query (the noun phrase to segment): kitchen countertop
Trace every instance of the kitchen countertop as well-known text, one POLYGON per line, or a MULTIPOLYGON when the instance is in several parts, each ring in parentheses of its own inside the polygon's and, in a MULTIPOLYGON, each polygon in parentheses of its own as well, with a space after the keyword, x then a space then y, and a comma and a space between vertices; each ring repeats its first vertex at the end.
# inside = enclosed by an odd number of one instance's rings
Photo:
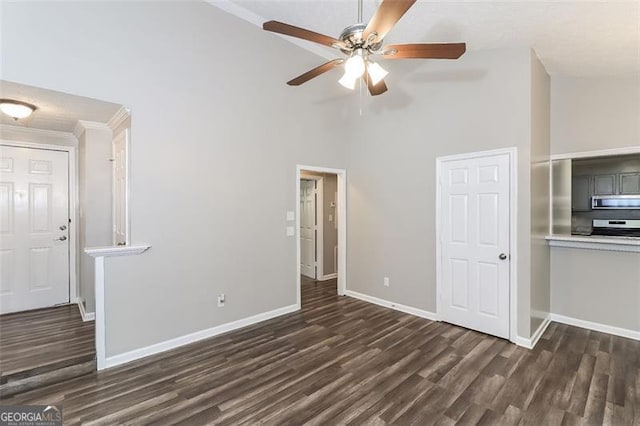
POLYGON ((559 234, 545 236, 550 246, 575 248, 610 251, 635 252, 640 253, 640 238, 636 237, 604 236, 598 235, 594 236, 590 236, 559 234))

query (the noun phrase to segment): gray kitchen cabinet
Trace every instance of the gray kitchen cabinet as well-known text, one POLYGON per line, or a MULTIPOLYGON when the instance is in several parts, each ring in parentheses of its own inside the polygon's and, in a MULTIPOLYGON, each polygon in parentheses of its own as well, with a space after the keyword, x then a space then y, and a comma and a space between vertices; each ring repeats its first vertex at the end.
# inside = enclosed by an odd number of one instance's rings
POLYGON ((603 174, 601 175, 595 175, 593 181, 593 195, 615 195, 617 192, 617 174, 603 174))
POLYGON ((572 179, 572 211, 591 211, 591 188, 592 176, 574 176, 572 179))
POLYGON ((633 173, 623 173, 619 174, 619 193, 622 195, 635 195, 640 194, 640 172, 633 173))

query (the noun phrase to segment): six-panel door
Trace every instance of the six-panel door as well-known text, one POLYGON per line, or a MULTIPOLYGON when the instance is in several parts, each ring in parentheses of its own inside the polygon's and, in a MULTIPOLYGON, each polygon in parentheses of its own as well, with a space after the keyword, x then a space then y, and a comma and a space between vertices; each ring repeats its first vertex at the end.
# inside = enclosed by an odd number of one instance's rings
POLYGON ((69 193, 68 152, 5 146, 0 146, 0 313, 5 313, 46 307, 69 302, 69 193))
POLYGON ((442 320, 504 338, 509 338, 509 291, 510 262, 509 258, 510 236, 510 172, 509 155, 490 156, 444 162, 441 171, 441 212, 442 276, 440 312, 442 320))

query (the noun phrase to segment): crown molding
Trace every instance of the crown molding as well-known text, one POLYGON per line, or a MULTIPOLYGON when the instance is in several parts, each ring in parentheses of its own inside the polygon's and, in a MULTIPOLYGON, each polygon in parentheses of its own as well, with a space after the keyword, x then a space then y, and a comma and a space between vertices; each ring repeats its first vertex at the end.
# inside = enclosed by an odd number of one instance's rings
POLYGON ((73 134, 79 139, 82 134, 88 129, 99 130, 107 130, 111 131, 111 129, 106 123, 89 121, 82 120, 78 120, 74 129, 73 134))
POLYGON ((0 135, 2 140, 12 140, 26 142, 31 142, 50 143, 68 146, 75 146, 77 143, 77 137, 72 133, 67 132, 17 126, 5 124, 0 124, 0 135))
POLYGON ((84 126, 78 121, 75 126, 73 132, 72 132, 74 136, 78 139, 79 139, 82 134, 85 130, 84 126))
POLYGON ((119 127, 128 119, 130 118, 130 110, 124 106, 122 106, 107 123, 107 126, 114 132, 119 127))
MULTIPOLYGON (((244 7, 237 4, 229 0, 204 0, 209 4, 256 26, 262 28, 263 23, 268 20, 244 7)), ((328 48, 324 48, 318 45, 308 41, 304 41, 296 38, 275 33, 270 33, 282 38, 291 43, 324 59, 336 59, 336 54, 331 52, 328 48)))

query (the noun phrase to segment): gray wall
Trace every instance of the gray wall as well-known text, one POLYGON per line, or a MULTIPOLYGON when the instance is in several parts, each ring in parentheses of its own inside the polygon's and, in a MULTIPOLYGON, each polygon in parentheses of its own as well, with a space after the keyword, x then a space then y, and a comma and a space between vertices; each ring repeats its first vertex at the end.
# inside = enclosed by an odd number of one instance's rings
POLYGON ((94 281, 94 258, 84 253, 84 248, 91 247, 110 246, 112 242, 113 229, 112 214, 112 164, 110 160, 112 156, 112 136, 111 131, 106 125, 102 128, 89 127, 79 137, 78 151, 79 211, 79 245, 78 249, 79 257, 79 297, 84 301, 86 312, 94 312, 95 308, 94 281))
MULTIPOLYGON (((551 87, 552 133, 551 131, 552 153, 570 153, 622 147, 638 147, 640 138, 640 78, 561 78, 553 77, 551 87)), ((640 331, 640 254, 559 248, 551 249, 551 309, 553 313, 612 326, 640 331)))
POLYGON ((552 312, 556 314, 636 331, 640 331, 640 254, 554 247, 552 247, 552 312))
POLYGON ((106 259, 106 354, 110 356, 296 303, 296 271, 295 238, 286 238, 285 211, 294 209, 296 164, 344 168, 344 137, 351 125, 345 118, 354 115, 334 99, 347 93, 337 84, 325 84, 340 77, 337 71, 299 88, 286 87, 285 81, 322 63, 319 58, 277 37, 206 4, 190 2, 73 2, 41 3, 3 3, 2 40, 3 79, 124 104, 132 110, 131 177, 131 221, 132 243, 150 243, 154 247, 142 256, 106 259), (226 307, 216 308, 216 295, 226 293, 226 307), (262 184, 269 175, 270 185, 262 184))
POLYGON ((640 75, 635 77, 585 78, 553 77, 551 82, 552 94, 551 114, 552 142, 552 153, 557 154, 635 146, 640 145, 640 75))
POLYGON ((548 315, 550 311, 550 253, 548 244, 545 238, 549 231, 549 192, 550 142, 550 78, 535 52, 531 51, 531 269, 531 318, 530 333, 534 333, 548 315))
MULTIPOLYGON (((530 318, 530 193, 531 59, 529 49, 519 50, 468 52, 458 61, 389 61, 385 63, 391 73, 388 82, 389 92, 378 98, 363 98, 363 115, 354 125, 358 125, 357 134, 348 143, 348 289, 432 312, 436 312, 435 211, 435 161, 439 156, 517 146, 518 150, 518 275, 518 334, 529 338, 530 318), (390 287, 383 286, 384 276, 390 277, 390 287)), ((353 100, 355 112, 358 98, 353 100)))

